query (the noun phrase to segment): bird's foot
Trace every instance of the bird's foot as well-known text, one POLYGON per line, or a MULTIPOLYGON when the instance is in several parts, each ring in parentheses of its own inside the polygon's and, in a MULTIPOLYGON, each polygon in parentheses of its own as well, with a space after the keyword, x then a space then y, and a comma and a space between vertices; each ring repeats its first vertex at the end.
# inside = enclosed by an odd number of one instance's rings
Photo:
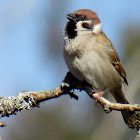
POLYGON ((95 105, 99 102, 100 96, 101 98, 104 94, 104 92, 102 92, 92 91, 92 94, 97 93, 98 95, 98 96, 95 100, 95 105))

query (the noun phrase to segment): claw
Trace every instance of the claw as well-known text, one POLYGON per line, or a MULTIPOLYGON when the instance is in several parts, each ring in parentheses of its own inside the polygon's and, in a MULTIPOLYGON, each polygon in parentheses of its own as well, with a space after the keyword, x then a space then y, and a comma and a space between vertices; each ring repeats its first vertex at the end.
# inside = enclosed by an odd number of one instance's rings
POLYGON ((104 92, 98 92, 92 91, 92 94, 97 93, 98 95, 98 96, 95 101, 95 105, 97 105, 98 102, 100 97, 102 97, 104 94, 104 92))

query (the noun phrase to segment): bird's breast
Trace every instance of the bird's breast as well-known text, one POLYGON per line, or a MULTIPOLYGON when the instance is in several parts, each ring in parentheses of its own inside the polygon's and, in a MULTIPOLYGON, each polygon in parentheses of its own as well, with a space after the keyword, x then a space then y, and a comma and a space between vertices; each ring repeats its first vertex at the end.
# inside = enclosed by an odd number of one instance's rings
POLYGON ((83 80, 90 84, 95 90, 101 91, 106 88, 108 89, 116 84, 120 80, 120 76, 119 75, 112 65, 109 59, 107 54, 103 51, 105 51, 104 49, 105 47, 100 43, 96 42, 96 40, 95 38, 91 39, 90 37, 85 38, 78 38, 70 41, 66 40, 67 43, 65 43, 64 54, 65 61, 69 69, 74 76, 76 78, 81 81, 83 81, 83 80), (99 49, 100 47, 100 51, 99 49))

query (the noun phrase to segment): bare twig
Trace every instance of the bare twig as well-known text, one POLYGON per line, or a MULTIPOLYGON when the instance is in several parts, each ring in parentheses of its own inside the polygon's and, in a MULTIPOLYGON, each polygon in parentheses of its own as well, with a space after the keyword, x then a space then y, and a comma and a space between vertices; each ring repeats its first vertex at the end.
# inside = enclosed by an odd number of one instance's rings
MULTIPOLYGON (((99 99, 99 95, 96 93, 92 94, 91 90, 92 90, 90 86, 86 83, 84 82, 80 82, 76 79, 73 77, 71 73, 67 73, 67 75, 64 80, 62 84, 60 86, 53 90, 49 90, 36 92, 29 92, 25 91, 21 93, 17 94, 19 95, 15 97, 14 96, 6 97, 1 97, 0 100, 0 117, 9 116, 15 114, 19 111, 23 111, 31 109, 34 107, 39 107, 39 103, 40 103, 47 100, 59 97, 62 95, 67 94, 71 96, 69 97, 75 98, 77 101, 78 97, 79 96, 75 95, 73 92, 69 92, 73 89, 85 90, 90 97, 96 100, 98 99, 98 101, 103 107, 106 113, 108 113, 112 110, 116 110, 120 111, 123 110, 136 111, 140 111, 140 105, 121 104, 119 103, 112 103, 107 100, 103 97, 100 97, 99 99)), ((134 114, 136 115, 132 117, 130 121, 131 126, 132 128, 136 128, 138 129, 140 125, 140 115, 138 114, 134 114), (136 122, 133 125, 131 123, 133 123, 136 122), (136 126, 134 125, 137 124, 136 126)), ((4 126, 6 125, 2 125, 0 126, 4 126)))
MULTIPOLYGON (((61 95, 68 94, 72 97, 76 99, 77 99, 77 96, 73 94, 75 93, 73 93, 68 91, 66 92, 63 91, 65 90, 61 90, 61 86, 53 90, 49 90, 36 92, 28 92, 24 91, 24 92, 18 94, 18 96, 14 97, 15 96, 5 97, 1 97, 0 100, 0 117, 8 116, 13 115, 14 115, 19 111, 23 111, 28 110, 34 107, 39 107, 39 103, 41 103, 43 101, 48 100, 54 98, 60 97, 61 95)), ((66 84, 63 84, 63 86, 66 86, 66 84)))

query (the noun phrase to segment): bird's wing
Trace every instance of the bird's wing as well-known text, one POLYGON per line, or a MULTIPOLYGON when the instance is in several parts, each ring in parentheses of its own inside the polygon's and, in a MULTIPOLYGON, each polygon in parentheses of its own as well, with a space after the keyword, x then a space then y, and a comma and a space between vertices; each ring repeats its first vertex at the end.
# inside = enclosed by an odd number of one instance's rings
POLYGON ((117 71, 124 80, 124 81, 128 86, 128 81, 127 80, 125 71, 119 58, 118 54, 117 54, 115 49, 113 45, 112 48, 109 53, 110 59, 112 64, 117 71))

